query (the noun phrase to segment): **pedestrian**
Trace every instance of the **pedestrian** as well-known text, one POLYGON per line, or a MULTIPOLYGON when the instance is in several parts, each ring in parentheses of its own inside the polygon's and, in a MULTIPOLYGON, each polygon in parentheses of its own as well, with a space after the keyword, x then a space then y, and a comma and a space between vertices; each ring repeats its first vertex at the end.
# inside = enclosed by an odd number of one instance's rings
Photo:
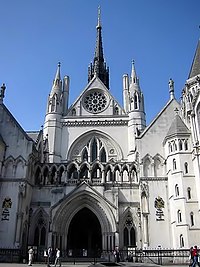
POLYGON ((46 265, 47 263, 48 254, 47 250, 44 250, 44 259, 46 265))
POLYGON ((117 263, 120 262, 120 254, 119 249, 116 245, 114 252, 115 260, 117 263))
POLYGON ((61 261, 60 256, 60 252, 59 248, 56 248, 56 254, 54 267, 58 266, 57 265, 58 262, 60 267, 61 267, 61 261))
POLYGON ((189 267, 191 267, 193 263, 193 247, 191 247, 189 253, 190 253, 189 256, 189 267))
POLYGON ((52 249, 50 246, 47 251, 47 266, 50 267, 50 265, 52 257, 52 249))
POLYGON ((199 267, 198 256, 198 250, 196 245, 195 245, 192 251, 192 255, 193 259, 192 267, 195 267, 196 263, 199 267))
POLYGON ((34 254, 33 247, 30 247, 28 251, 28 258, 29 256, 28 262, 28 266, 32 266, 33 258, 34 254))

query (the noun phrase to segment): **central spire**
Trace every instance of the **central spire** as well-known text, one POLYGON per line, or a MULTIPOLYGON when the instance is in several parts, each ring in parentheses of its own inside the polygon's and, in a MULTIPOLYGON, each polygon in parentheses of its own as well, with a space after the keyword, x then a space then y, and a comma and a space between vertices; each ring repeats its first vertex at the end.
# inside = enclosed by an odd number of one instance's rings
POLYGON ((101 29, 102 31, 101 22, 101 11, 99 6, 98 11, 98 20, 96 28, 97 30, 96 45, 94 58, 93 63, 91 63, 88 69, 88 82, 95 76, 99 77, 104 84, 109 90, 109 70, 106 66, 106 63, 104 62, 103 49, 102 40, 102 36, 101 29))

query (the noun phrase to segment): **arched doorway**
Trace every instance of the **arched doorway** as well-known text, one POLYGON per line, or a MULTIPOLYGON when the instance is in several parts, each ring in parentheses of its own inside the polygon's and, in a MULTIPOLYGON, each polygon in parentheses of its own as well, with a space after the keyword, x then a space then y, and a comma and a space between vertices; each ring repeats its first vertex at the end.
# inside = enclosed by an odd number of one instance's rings
POLYGON ((82 209, 78 212, 76 214, 71 221, 68 232, 67 242, 68 256, 82 257, 86 256, 90 257, 97 256, 97 254, 102 248, 102 233, 100 224, 97 217, 96 216, 90 209, 84 207, 83 209, 82 209))

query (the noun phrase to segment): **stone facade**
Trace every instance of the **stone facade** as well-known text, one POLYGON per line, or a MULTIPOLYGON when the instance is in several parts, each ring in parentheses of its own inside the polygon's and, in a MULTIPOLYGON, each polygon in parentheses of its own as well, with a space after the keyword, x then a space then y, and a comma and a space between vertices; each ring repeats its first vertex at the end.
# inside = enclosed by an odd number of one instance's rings
POLYGON ((117 245, 121 250, 130 247, 155 248, 159 246, 166 248, 188 248, 194 244, 198 244, 200 239, 200 197, 199 193, 200 183, 199 146, 200 132, 200 44, 198 44, 190 74, 183 91, 180 103, 175 99, 173 81, 169 80, 169 100, 150 125, 146 126, 144 99, 133 61, 131 75, 123 75, 123 108, 109 90, 109 72, 104 61, 101 34, 101 26, 99 17, 97 28, 97 38, 94 61, 89 68, 88 84, 72 105, 68 106, 69 92, 69 76, 61 79, 59 63, 51 90, 47 100, 47 107, 44 125, 42 131, 26 133, 21 127, 3 103, 5 86, 1 86, 0 105, 0 198, 1 202, 0 247, 16 247, 25 248, 29 245, 45 248, 49 246, 59 247, 70 255, 81 255, 81 250, 91 256, 93 250, 113 250, 117 245))

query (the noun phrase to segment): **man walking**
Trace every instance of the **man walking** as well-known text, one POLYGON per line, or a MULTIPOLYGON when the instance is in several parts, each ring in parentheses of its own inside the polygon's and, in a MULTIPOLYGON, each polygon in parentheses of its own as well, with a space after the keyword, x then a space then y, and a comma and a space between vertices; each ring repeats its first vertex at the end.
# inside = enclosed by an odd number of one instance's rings
POLYGON ((31 247, 28 251, 29 261, 28 262, 28 266, 32 266, 33 258, 34 254, 33 247, 31 247))
POLYGON ((56 248, 56 254, 54 267, 58 266, 57 265, 58 262, 60 267, 61 267, 61 261, 60 256, 60 252, 59 248, 56 248))
POLYGON ((52 256, 52 249, 50 246, 47 251, 47 266, 50 267, 50 264, 52 256))

